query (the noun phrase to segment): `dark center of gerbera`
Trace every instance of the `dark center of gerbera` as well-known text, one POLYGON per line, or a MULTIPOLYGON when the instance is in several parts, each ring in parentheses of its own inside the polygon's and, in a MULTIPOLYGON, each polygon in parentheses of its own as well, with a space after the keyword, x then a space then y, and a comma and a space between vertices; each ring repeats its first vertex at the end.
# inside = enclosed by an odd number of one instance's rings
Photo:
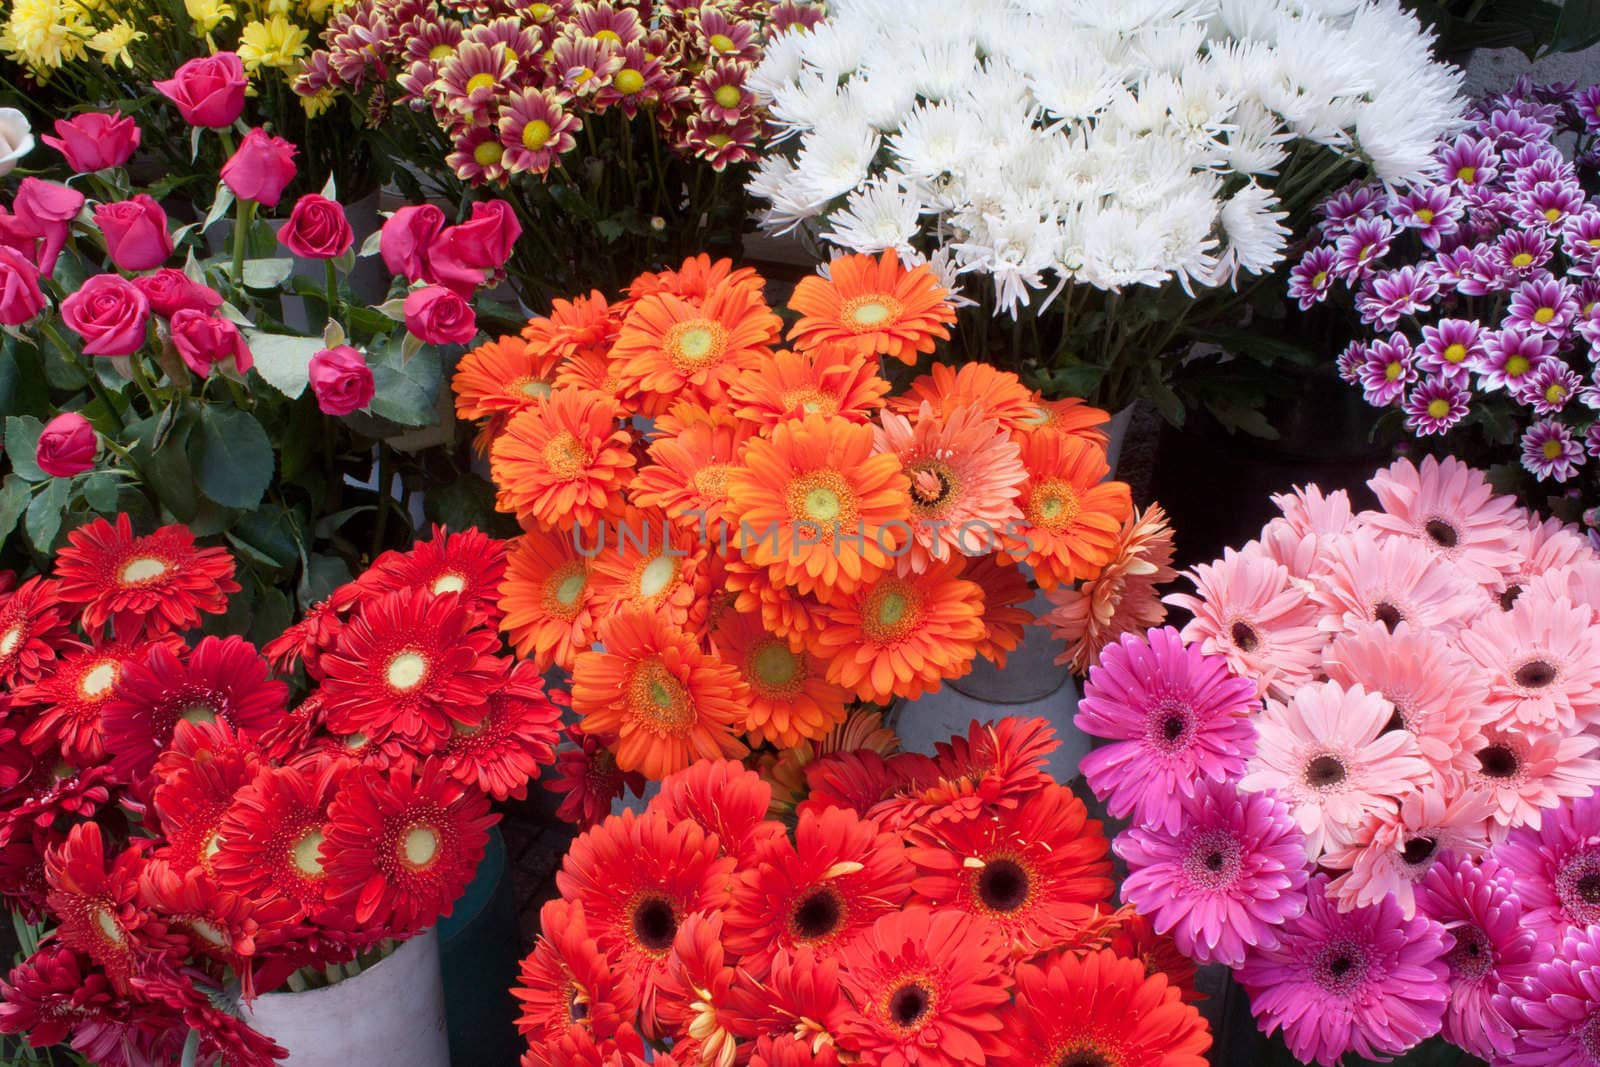
POLYGON ((818 888, 803 898, 795 908, 792 921, 795 932, 804 940, 818 940, 829 936, 837 931, 844 915, 838 897, 831 891, 818 888))
POLYGON ((643 946, 653 952, 663 952, 672 947, 677 929, 677 920, 670 902, 658 897, 649 897, 639 902, 634 911, 633 928, 635 936, 643 946))
POLYGON ((1511 585, 1499 596, 1499 604, 1503 611, 1510 611, 1516 602, 1522 591, 1521 585, 1511 585))
POLYGON ((1344 781, 1347 775, 1346 769, 1342 761, 1335 755, 1323 755, 1314 758, 1307 764, 1304 777, 1307 785, 1315 789, 1324 789, 1333 787, 1344 781))
POLYGON ((1481 773, 1487 777, 1497 779, 1509 779, 1517 773, 1520 763, 1516 754, 1504 744, 1492 744, 1478 751, 1477 755, 1481 773))
POLYGON ((908 1029, 914 1027, 928 1015, 932 1004, 931 992, 913 981, 900 987, 891 994, 888 1000, 888 1013, 892 1022, 899 1027, 908 1029))
POLYGON ((1057 1061, 1057 1067, 1115 1067, 1112 1061, 1103 1053, 1095 1049, 1079 1049, 1070 1051, 1057 1061))
POLYGON ((999 859, 987 862, 977 879, 977 891, 984 904, 992 910, 1002 912, 1014 911, 1028 901, 1030 890, 1030 879, 1027 871, 1015 861, 1007 859, 999 859))
POLYGON ((1406 864, 1413 867, 1421 865, 1428 861, 1433 855, 1437 847, 1437 840, 1429 837, 1415 837, 1406 841, 1403 850, 1403 859, 1406 864))
POLYGON ((1163 737, 1170 742, 1176 741, 1184 732, 1185 722, 1182 717, 1174 713, 1170 713, 1162 720, 1161 729, 1163 737))
POLYGON ((1495 961, 1493 950, 1484 932, 1476 926, 1462 926, 1451 929, 1456 943, 1446 959, 1454 975, 1470 979, 1482 976, 1493 968, 1495 961))
POLYGON ((1577 896, 1585 903, 1591 905, 1600 905, 1600 872, 1594 872, 1586 875, 1578 880, 1576 888, 1577 896))
POLYGON ((1556 680, 1557 672, 1554 665, 1545 660, 1535 659, 1522 664, 1514 673, 1514 679, 1519 686, 1529 689, 1545 688, 1556 680))
POLYGON ((1314 968, 1314 972, 1320 985, 1328 991, 1340 994, 1349 992, 1361 983, 1366 971, 1366 958, 1358 945, 1346 942, 1335 942, 1324 949, 1317 959, 1314 968))
POLYGON ((1259 637, 1255 629, 1243 621, 1233 623, 1230 633, 1234 643, 1242 652, 1249 653, 1255 651, 1259 646, 1260 642, 1259 637))
POLYGON ((1393 633, 1403 619, 1402 612, 1392 604, 1385 601, 1377 603, 1373 610, 1373 618, 1377 621, 1383 623, 1389 632, 1393 633))
POLYGON ((1382 733, 1388 733, 1407 729, 1403 716, 1397 707, 1382 730, 1382 733))
POLYGON ((1438 545, 1445 548, 1453 548, 1459 543, 1459 535, 1454 525, 1440 518, 1433 518, 1424 523, 1424 529, 1427 535, 1438 545))

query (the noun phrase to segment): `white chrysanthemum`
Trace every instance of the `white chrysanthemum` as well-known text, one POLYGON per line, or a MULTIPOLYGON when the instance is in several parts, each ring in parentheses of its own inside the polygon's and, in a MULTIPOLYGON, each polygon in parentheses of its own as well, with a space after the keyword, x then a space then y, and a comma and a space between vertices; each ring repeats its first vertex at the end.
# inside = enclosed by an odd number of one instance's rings
POLYGON ((1231 285, 1239 269, 1255 274, 1267 272, 1280 260, 1291 232, 1283 223, 1289 213, 1276 209, 1281 206, 1275 194, 1257 185, 1252 181, 1225 201, 1220 212, 1220 221, 1228 242, 1218 265, 1218 284, 1225 279, 1231 285))
POLYGON ((810 43, 802 39, 805 35, 803 31, 795 30, 778 36, 765 44, 762 63, 751 72, 745 83, 761 105, 769 104, 780 87, 797 83, 802 73, 804 52, 808 49, 810 43))
POLYGON ((920 217, 925 209, 920 197, 906 189, 901 175, 891 173, 850 193, 845 206, 829 214, 828 221, 831 228, 820 235, 824 240, 855 253, 879 253, 892 248, 909 265, 919 261, 919 254, 910 242, 921 229, 920 217))
POLYGON ((979 143, 979 131, 970 112, 950 104, 943 103, 931 105, 919 105, 911 109, 897 132, 889 135, 888 144, 898 161, 901 172, 917 178, 933 178, 954 171, 977 151, 979 143))
POLYGON ((880 135, 863 121, 857 118, 853 121, 840 120, 815 130, 808 135, 796 160, 795 181, 801 185, 806 195, 814 199, 827 200, 843 196, 869 179, 870 166, 879 149, 880 135))
POLYGON ((796 167, 785 156, 769 154, 761 158, 747 187, 751 194, 768 201, 769 206, 761 221, 762 227, 769 232, 782 234, 790 232, 803 223, 818 216, 826 206, 827 200, 817 200, 802 193, 794 179, 796 167))

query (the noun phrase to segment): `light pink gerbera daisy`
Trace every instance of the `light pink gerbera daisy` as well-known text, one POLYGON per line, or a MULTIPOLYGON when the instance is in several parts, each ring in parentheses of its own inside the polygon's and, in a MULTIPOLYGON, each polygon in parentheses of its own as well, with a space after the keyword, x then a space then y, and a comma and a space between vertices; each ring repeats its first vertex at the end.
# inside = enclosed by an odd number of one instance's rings
POLYGON ((1600 760, 1589 758, 1600 739, 1583 733, 1567 736, 1548 734, 1532 737, 1523 732, 1511 732, 1492 727, 1485 730, 1483 744, 1475 754, 1478 764, 1468 777, 1468 786, 1487 792, 1497 803, 1492 816, 1498 827, 1513 828, 1518 826, 1541 827, 1541 810, 1557 807, 1563 800, 1589 796, 1600 783, 1600 760))
POLYGON ((1516 894, 1513 876, 1490 857, 1480 864, 1464 858, 1436 863, 1415 890, 1419 911, 1443 925, 1455 941, 1445 960, 1448 965, 1450 997, 1441 1030, 1445 1039, 1479 1058, 1491 1060, 1510 1051, 1516 1033, 1493 997, 1502 982, 1513 988, 1536 972, 1539 963, 1549 959, 1553 950, 1522 922, 1523 909, 1516 894))
POLYGON ((1544 575, 1576 565, 1595 562, 1596 554, 1578 528, 1552 517, 1541 522, 1530 516, 1526 528, 1519 534, 1504 588, 1500 592, 1501 607, 1509 608, 1521 591, 1544 575))
POLYGON ((1084 755, 1079 770, 1112 815, 1177 833, 1183 823, 1182 799, 1193 796, 1203 783, 1237 780, 1254 748, 1255 729, 1249 717, 1256 704, 1254 682, 1231 675, 1223 658, 1203 655, 1197 646, 1185 647, 1176 629, 1168 627, 1140 635, 1127 634, 1103 651, 1099 665, 1091 668, 1074 722, 1080 730, 1114 742, 1084 755))
POLYGON ((1382 623, 1373 622, 1336 637, 1324 655, 1324 669, 1330 679, 1346 687, 1358 684, 1380 694, 1394 706, 1401 726, 1416 738, 1422 754, 1439 774, 1453 770, 1465 774, 1478 765, 1474 754, 1481 745, 1481 730, 1492 718, 1481 703, 1488 684, 1481 671, 1439 636, 1402 623, 1392 633, 1382 623))
POLYGON ((1441 461, 1427 455, 1418 467, 1403 458, 1367 482, 1379 499, 1382 511, 1363 513, 1359 521, 1370 527, 1414 538, 1440 557, 1454 561, 1472 580, 1491 590, 1501 587, 1519 533, 1520 519, 1513 498, 1496 495, 1483 473, 1450 456, 1441 461))
POLYGON ((1398 798, 1420 786, 1431 774, 1414 738, 1404 730, 1386 730, 1395 708, 1380 695, 1357 685, 1347 688, 1331 681, 1302 686, 1286 703, 1268 699, 1265 713, 1258 718, 1258 751, 1239 787, 1249 791, 1276 790, 1290 805, 1300 826, 1306 833, 1312 858, 1319 856, 1326 845, 1339 846, 1355 841, 1365 820, 1397 810, 1398 798))
POLYGON ((1600 796, 1592 795, 1561 806, 1544 816, 1540 828, 1523 827, 1513 831, 1495 851, 1496 858, 1514 875, 1517 895, 1525 911, 1523 922, 1537 930, 1541 941, 1555 945, 1575 927, 1600 926, 1600 796))
POLYGON ((1553 959, 1543 963, 1518 986, 1504 985, 1494 998, 1494 1006, 1504 1015, 1515 1036, 1512 1049, 1494 1062, 1505 1067, 1595 1067, 1600 1064, 1600 925, 1573 931, 1557 949, 1553 959))
POLYGON ((1338 633, 1373 620, 1392 630, 1403 622, 1417 627, 1449 633, 1470 622, 1490 605, 1487 595, 1452 564, 1440 560, 1414 539, 1386 536, 1365 529, 1344 537, 1328 538, 1322 544, 1323 566, 1310 595, 1325 611, 1319 625, 1325 630, 1338 633))
POLYGON ((1304 838, 1287 807, 1271 793, 1237 793, 1230 784, 1205 783, 1181 804, 1181 827, 1174 833, 1150 827, 1131 829, 1117 838, 1113 850, 1127 862, 1130 873, 1121 886, 1122 899, 1151 920, 1157 932, 1171 935, 1180 951, 1200 962, 1237 966, 1244 962, 1248 948, 1276 943, 1275 927, 1304 912, 1308 860, 1304 838))
POLYGON ((942 561, 955 554, 980 555, 987 551, 998 534, 1023 516, 1016 502, 1027 475, 1018 446, 996 420, 987 417, 977 406, 961 407, 943 414, 924 401, 914 420, 886 411, 881 414, 881 425, 874 427, 874 452, 896 454, 910 479, 912 537, 908 552, 898 561, 901 573, 925 571, 933 560, 942 561))
POLYGON ((1269 1034, 1281 1029, 1287 1045, 1299 1061, 1332 1065, 1352 1051, 1367 1059, 1383 1059, 1406 1050, 1439 1031, 1448 997, 1447 933, 1440 924, 1421 916, 1406 920, 1394 900, 1385 897, 1378 905, 1341 913, 1326 892, 1326 878, 1320 875, 1309 882, 1306 913, 1283 924, 1276 946, 1254 950, 1236 974, 1248 993, 1260 1029, 1269 1034))
POLYGON ((1271 500, 1281 511, 1283 520, 1295 533, 1322 536, 1342 534, 1350 528, 1354 517, 1348 493, 1342 489, 1325 494, 1314 482, 1287 493, 1272 495, 1271 500))
POLYGON ((1337 899, 1342 910, 1373 904, 1391 894, 1407 919, 1415 912, 1414 887, 1445 853, 1477 859, 1489 846, 1488 824, 1494 801, 1475 789, 1451 795, 1432 783, 1403 797, 1398 810, 1375 817, 1363 829, 1361 840, 1327 852, 1322 861, 1326 867, 1343 871, 1329 884, 1329 893, 1337 899))
POLYGON ((1600 623, 1600 558, 1591 557, 1560 567, 1548 570, 1534 578, 1522 589, 1523 593, 1548 599, 1564 598, 1589 609, 1596 623, 1600 623))
POLYGON ((1184 641, 1199 644, 1204 652, 1224 656, 1235 674, 1256 680, 1260 691, 1282 697, 1313 678, 1326 639, 1317 626, 1318 608, 1301 587, 1295 585, 1287 569, 1260 552, 1237 552, 1227 548, 1222 559, 1195 567, 1189 575, 1198 595, 1172 594, 1164 598, 1167 603, 1190 610, 1194 617, 1182 630, 1184 641))
POLYGON ((1549 598, 1526 590, 1506 612, 1489 612, 1457 635, 1458 646, 1486 674, 1489 685, 1485 700, 1502 726, 1512 730, 1532 728, 1537 732, 1569 730, 1579 723, 1592 724, 1600 717, 1600 629, 1592 625, 1592 611, 1563 598, 1549 598))

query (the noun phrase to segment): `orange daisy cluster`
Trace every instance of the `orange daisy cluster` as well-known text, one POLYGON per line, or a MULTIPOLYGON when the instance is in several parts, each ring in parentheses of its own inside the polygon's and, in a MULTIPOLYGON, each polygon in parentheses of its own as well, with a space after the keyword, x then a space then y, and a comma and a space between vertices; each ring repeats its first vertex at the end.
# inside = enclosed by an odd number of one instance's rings
POLYGON ((515 995, 523 1007, 517 1026, 529 1043, 524 1063, 637 1062, 646 1044, 671 1047, 673 1062, 704 1064, 912 1064, 928 1067, 1078 1063, 1203 1067, 1211 1034, 1191 995, 1192 966, 1130 909, 1113 909, 1108 840, 1075 795, 1040 769, 1054 743, 1044 723, 1005 720, 940 745, 940 758, 881 754, 873 730, 864 729, 804 767, 811 795, 790 820, 773 818, 773 784, 736 762, 706 759, 669 776, 644 812, 610 816, 577 839, 556 879, 561 896, 542 912, 543 935, 524 964, 515 995), (967 784, 940 803, 926 799, 954 781, 967 784), (849 781, 872 782, 871 788, 838 789, 849 781))
POLYGON ((456 376, 458 412, 481 422, 501 510, 515 514, 527 532, 511 549, 500 601, 511 642, 535 667, 568 669, 582 729, 610 748, 618 774, 670 775, 698 757, 766 746, 783 751, 824 738, 857 705, 913 700, 970 671, 979 655, 1001 665, 1024 638, 1035 588, 1089 588, 1117 558, 1120 532, 1133 510, 1127 486, 1107 480, 1105 413, 1074 399, 1047 400, 1011 373, 982 364, 932 365, 895 396, 882 361, 915 364, 949 338, 956 310, 927 267, 906 268, 892 255, 842 257, 795 288, 786 350, 760 274, 702 254, 674 269, 644 274, 616 298, 596 292, 556 304, 522 333, 476 350, 456 376), (671 660, 675 687, 634 685, 671 660))

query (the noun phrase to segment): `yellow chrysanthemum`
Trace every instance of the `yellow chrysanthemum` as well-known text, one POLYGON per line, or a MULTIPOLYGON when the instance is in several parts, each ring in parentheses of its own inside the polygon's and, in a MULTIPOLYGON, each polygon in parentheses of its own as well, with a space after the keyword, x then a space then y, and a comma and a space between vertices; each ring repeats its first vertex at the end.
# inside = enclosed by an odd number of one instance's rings
POLYGON ((298 11, 303 20, 318 23, 325 23, 329 16, 346 5, 341 3, 336 3, 331 0, 299 0, 298 11))
POLYGON ((39 74, 46 74, 68 60, 80 60, 86 57, 86 41, 96 33, 87 12, 77 0, 16 0, 4 31, 0 36, 0 47, 13 59, 24 63, 39 74))
POLYGON ((94 35, 88 42, 89 47, 99 53, 105 65, 113 67, 119 62, 131 70, 134 66, 132 58, 128 50, 131 43, 148 38, 148 34, 137 30, 128 22, 118 21, 108 28, 94 35))
POLYGON ((184 0, 185 10, 194 23, 194 31, 197 36, 207 35, 213 32, 222 22, 234 20, 237 16, 236 8, 225 0, 184 0))
POLYGON ((335 89, 331 86, 325 86, 312 94, 299 96, 300 103, 308 119, 315 119, 330 109, 338 99, 335 89))
POLYGON ((299 58, 306 53, 308 36, 306 30, 288 21, 285 16, 276 14, 265 22, 257 21, 247 24, 242 31, 237 52, 247 71, 253 74, 263 67, 286 69, 295 67, 299 58))

